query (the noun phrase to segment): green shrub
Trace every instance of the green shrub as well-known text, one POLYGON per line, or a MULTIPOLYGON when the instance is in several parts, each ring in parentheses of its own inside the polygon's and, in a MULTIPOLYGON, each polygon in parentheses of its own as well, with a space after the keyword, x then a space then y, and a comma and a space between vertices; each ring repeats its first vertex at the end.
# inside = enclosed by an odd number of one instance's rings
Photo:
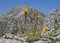
POLYGON ((40 30, 38 28, 36 31, 31 33, 27 32, 26 36, 27 36, 26 40, 29 42, 33 42, 33 41, 41 39, 40 38, 40 30))

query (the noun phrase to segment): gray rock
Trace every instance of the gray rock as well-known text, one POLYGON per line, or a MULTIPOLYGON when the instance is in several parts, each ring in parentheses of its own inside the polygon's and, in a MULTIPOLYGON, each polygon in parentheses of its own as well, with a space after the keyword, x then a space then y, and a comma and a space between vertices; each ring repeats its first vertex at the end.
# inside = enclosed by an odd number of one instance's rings
MULTIPOLYGON (((0 39, 0 43, 27 43, 29 42, 24 42, 16 40, 8 39, 0 39)), ((35 41, 32 43, 51 43, 51 41, 47 41, 37 40, 39 41, 35 41)))
POLYGON ((17 40, 5 39, 0 39, 0 43, 26 43, 28 42, 17 41, 17 40))
POLYGON ((60 43, 60 41, 56 41, 56 43, 60 43))
POLYGON ((54 9, 49 13, 50 14, 46 16, 44 24, 50 29, 60 29, 60 9, 54 9))
POLYGON ((56 38, 56 40, 60 41, 60 36, 59 34, 56 38))
POLYGON ((51 43, 51 41, 43 41, 39 40, 39 41, 32 42, 35 43, 51 43))

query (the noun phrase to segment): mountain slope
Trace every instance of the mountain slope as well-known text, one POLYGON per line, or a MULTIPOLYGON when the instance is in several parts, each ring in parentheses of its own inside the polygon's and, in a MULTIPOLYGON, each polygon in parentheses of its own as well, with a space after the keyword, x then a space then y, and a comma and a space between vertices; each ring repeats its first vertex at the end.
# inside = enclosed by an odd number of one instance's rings
MULTIPOLYGON (((24 11, 23 10, 25 6, 18 6, 14 8, 6 13, 0 17, 0 35, 3 35, 7 33, 11 33, 15 35, 21 35, 25 32, 23 30, 24 28, 24 20, 25 22, 24 17, 24 11)), ((38 10, 31 8, 27 7, 29 11, 27 19, 27 28, 30 30, 32 30, 35 24, 35 19, 36 21, 35 16, 35 12, 38 10)), ((43 26, 44 18, 45 18, 43 13, 40 12, 40 15, 39 26, 37 27, 42 28, 43 26)))
POLYGON ((50 29, 60 29, 60 9, 53 9, 46 18, 47 18, 46 21, 47 21, 46 24, 50 29))

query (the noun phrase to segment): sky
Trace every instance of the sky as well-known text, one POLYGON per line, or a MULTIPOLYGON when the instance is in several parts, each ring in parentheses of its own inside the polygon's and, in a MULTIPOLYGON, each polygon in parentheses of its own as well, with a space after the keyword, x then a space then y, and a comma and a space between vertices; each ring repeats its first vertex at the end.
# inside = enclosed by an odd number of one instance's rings
POLYGON ((60 0, 0 0, 0 15, 1 15, 7 12, 13 8, 19 5, 23 5, 29 7, 31 7, 38 10, 43 13, 47 14, 53 9, 60 8, 60 0))

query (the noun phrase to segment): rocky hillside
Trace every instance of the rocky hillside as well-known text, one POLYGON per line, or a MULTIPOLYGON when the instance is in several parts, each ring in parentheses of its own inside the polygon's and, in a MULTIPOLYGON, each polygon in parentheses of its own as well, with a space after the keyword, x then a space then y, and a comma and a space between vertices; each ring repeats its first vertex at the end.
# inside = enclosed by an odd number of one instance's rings
MULTIPOLYGON (((28 8, 28 15, 26 21, 25 21, 25 13, 24 13, 24 9, 26 6, 18 6, 12 9, 6 13, 0 16, 0 43, 28 43, 28 42, 30 43, 31 40, 33 40, 32 42, 34 43, 60 43, 59 41, 60 41, 60 9, 55 9, 51 11, 48 15, 45 15, 37 10, 29 7, 27 7, 28 8), (27 30, 29 30, 29 32, 32 32, 31 34, 30 33, 28 35, 25 36, 25 34, 24 34, 24 29, 26 27, 27 30), (40 16, 40 19, 38 20, 38 23, 36 22, 36 13, 38 11, 40 16), (34 27, 36 23, 39 24, 37 26, 38 29, 41 29, 41 30, 38 30, 38 31, 36 30, 35 33, 33 34, 32 30, 35 30, 36 28, 34 27), (36 41, 34 40, 35 38, 40 40, 36 40, 36 41), (26 24, 23 23, 28 22, 26 24), (47 27, 47 28, 44 28, 44 27, 47 27), (20 37, 20 36, 23 36, 23 37, 20 37), (44 29, 43 31, 42 29, 44 29), (46 31, 45 33, 44 31, 46 31), (30 37, 29 35, 31 35, 30 37), (29 41, 27 42, 27 40, 29 41), (24 27, 24 26, 26 26, 24 27), (53 30, 51 31, 51 30, 53 30), (2 36, 4 36, 2 37, 2 36), (27 38, 26 37, 27 36, 27 38), (42 31, 41 31, 42 30, 42 31), (34 36, 34 37, 33 37, 34 36), (37 37, 37 38, 36 38, 37 37), (29 39, 29 40, 28 40, 29 39)), ((39 17, 39 16, 38 17, 39 17)), ((28 32, 27 32, 28 33, 28 32)))
MULTIPOLYGON (((3 34, 10 33, 16 35, 21 35, 25 32, 23 31, 24 25, 24 21, 25 23, 24 16, 24 11, 23 10, 25 6, 18 6, 16 7, 4 14, 0 17, 0 36, 5 35, 3 34)), ((37 10, 32 8, 28 8, 29 12, 28 11, 27 24, 27 28, 30 30, 32 30, 34 25, 35 25, 35 20, 36 22, 35 17, 36 14, 34 13, 39 10, 37 10)), ((44 14, 40 12, 40 13, 39 26, 37 27, 42 28, 43 26, 43 24, 45 16, 44 14)))
POLYGON ((50 15, 47 15, 45 24, 50 28, 48 29, 60 29, 60 9, 56 9, 52 10, 49 14, 50 15))

